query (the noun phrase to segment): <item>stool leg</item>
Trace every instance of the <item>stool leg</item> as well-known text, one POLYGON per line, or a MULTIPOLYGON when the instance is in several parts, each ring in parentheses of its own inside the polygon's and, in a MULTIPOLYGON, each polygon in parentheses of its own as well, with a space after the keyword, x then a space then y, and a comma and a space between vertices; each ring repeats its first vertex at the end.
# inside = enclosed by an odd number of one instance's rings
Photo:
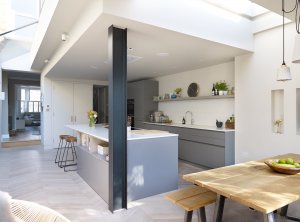
MULTIPOLYGON (((69 148, 71 148, 72 156, 73 154, 73 160, 74 158, 74 153, 77 160, 77 158, 75 146, 73 141, 71 145, 69 148)), ((67 164, 69 165, 65 164, 64 167, 64 172, 75 171, 76 171, 76 169, 74 170, 66 170, 66 167, 72 166, 76 166, 77 164, 78 163, 75 163, 71 164, 67 164)))
POLYGON ((77 159, 77 155, 75 145, 73 141, 73 148, 72 146, 75 156, 76 160, 77 159))
POLYGON ((185 211, 184 222, 191 222, 192 220, 193 211, 185 211))
POLYGON ((197 210, 198 222, 202 221, 200 222, 206 222, 206 218, 205 207, 202 207, 197 210))
POLYGON ((59 167, 60 165, 60 168, 63 168, 63 164, 64 160, 65 152, 68 146, 69 145, 67 141, 66 141, 63 153, 60 163, 59 167))
POLYGON ((60 151, 61 145, 62 140, 60 139, 59 143, 58 148, 55 159, 55 163, 58 163, 57 159, 59 151, 60 151))
POLYGON ((66 149, 67 150, 66 155, 64 162, 64 166, 63 166, 64 168, 67 164, 68 159, 68 155, 71 144, 69 141, 68 146, 66 149))

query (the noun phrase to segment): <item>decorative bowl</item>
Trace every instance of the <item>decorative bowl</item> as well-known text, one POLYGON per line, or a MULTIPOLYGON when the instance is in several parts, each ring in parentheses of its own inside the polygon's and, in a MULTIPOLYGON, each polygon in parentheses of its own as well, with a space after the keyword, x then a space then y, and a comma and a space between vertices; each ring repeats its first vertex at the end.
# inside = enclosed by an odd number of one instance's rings
POLYGON ((300 168, 296 168, 296 167, 294 168, 290 167, 292 168, 284 167, 279 165, 275 165, 271 163, 276 162, 279 160, 277 159, 269 159, 271 160, 266 160, 264 163, 268 166, 273 170, 280 173, 285 174, 293 175, 294 174, 300 173, 300 168))

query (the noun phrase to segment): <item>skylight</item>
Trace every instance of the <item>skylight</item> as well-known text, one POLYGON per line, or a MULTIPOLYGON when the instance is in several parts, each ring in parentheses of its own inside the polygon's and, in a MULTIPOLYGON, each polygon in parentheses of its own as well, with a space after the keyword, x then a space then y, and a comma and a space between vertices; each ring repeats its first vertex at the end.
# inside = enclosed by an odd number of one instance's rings
MULTIPOLYGON (((0 33, 4 33, 21 27, 27 25, 35 23, 38 19, 42 4, 44 0, 28 0, 24 1, 14 0, 0 0, 0 33)), ((19 39, 21 38, 24 40, 31 40, 35 32, 36 25, 32 25, 22 29, 18 30, 5 35, 5 38, 19 39)))
POLYGON ((262 14, 263 14, 270 11, 248 0, 203 0, 211 4, 227 10, 232 12, 249 18, 253 18, 262 14))

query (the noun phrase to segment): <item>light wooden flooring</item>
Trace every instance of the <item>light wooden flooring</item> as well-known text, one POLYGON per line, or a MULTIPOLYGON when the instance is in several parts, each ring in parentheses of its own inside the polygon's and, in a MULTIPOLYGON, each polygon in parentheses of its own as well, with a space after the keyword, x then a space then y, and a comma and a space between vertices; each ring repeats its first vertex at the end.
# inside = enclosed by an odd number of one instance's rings
MULTIPOLYGON (((56 150, 45 150, 40 146, 35 146, 22 149, 17 148, 5 149, 0 149, 0 190, 7 191, 15 198, 36 202, 49 207, 61 213, 74 222, 117 222, 121 221, 128 222, 183 222, 184 211, 168 201, 164 199, 164 194, 162 194, 129 203, 129 209, 120 211, 113 214, 109 211, 106 203, 80 178, 76 172, 71 172, 65 173, 53 163, 56 150)), ((263 221, 262 215, 236 203, 230 201, 226 201, 223 219, 226 222, 246 222, 263 221)), ((180 161, 179 166, 179 188, 191 185, 181 180, 180 176, 187 173, 196 172, 201 169, 180 161)), ((300 211, 298 211, 300 205, 298 202, 291 206, 290 213, 300 216, 300 211)), ((211 219, 213 208, 212 204, 207 209, 208 222, 211 219)), ((197 221, 195 216, 193 221, 197 221)))

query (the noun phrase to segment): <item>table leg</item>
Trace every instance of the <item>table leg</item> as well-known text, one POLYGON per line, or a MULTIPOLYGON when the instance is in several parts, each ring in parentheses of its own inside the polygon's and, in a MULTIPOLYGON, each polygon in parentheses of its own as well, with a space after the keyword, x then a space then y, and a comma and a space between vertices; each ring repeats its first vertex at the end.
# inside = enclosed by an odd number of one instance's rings
POLYGON ((223 212, 225 201, 225 197, 221 195, 218 194, 217 197, 215 205, 213 218, 213 222, 221 222, 222 220, 223 212))
POLYGON ((282 207, 280 211, 280 216, 286 216, 287 214, 288 209, 288 205, 287 205, 283 207, 282 207))
POLYGON ((275 222, 274 215, 274 213, 273 212, 266 214, 264 217, 264 222, 275 222))
POLYGON ((207 222, 206 217, 205 207, 202 207, 197 210, 198 221, 201 222, 199 221, 203 222, 207 222))
POLYGON ((184 222, 191 222, 192 220, 193 211, 185 211, 184 222))

